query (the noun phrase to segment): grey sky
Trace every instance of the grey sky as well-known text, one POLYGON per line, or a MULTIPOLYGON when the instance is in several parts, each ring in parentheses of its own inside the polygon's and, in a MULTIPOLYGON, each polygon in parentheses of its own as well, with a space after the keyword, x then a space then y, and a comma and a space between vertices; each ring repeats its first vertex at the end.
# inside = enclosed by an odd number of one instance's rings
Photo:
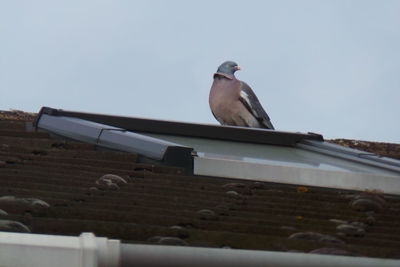
POLYGON ((245 81, 253 88, 278 130, 322 133, 325 138, 347 138, 400 143, 400 74, 400 1, 354 1, 350 0, 334 1, 207 1, 165 1, 102 1, 98 0, 76 1, 14 1, 0 0, 0 110, 17 109, 37 112, 41 106, 100 113, 201 123, 217 123, 209 110, 208 95, 213 73, 224 60, 235 60, 242 69, 236 76, 245 81))

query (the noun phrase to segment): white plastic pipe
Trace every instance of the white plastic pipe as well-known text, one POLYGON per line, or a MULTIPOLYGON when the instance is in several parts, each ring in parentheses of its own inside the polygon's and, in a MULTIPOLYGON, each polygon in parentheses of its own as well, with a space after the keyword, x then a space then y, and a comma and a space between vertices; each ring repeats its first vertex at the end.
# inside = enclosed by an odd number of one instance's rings
POLYGON ((0 266, 15 267, 42 267, 46 266, 67 267, 95 267, 100 266, 109 267, 119 266, 120 250, 120 240, 111 240, 104 238, 95 237, 93 233, 83 233, 78 237, 51 235, 28 234, 18 233, 0 232, 0 266))
POLYGON ((321 255, 302 253, 279 252, 261 251, 232 249, 187 247, 156 245, 131 245, 123 244, 121 248, 121 266, 162 267, 202 267, 206 266, 247 267, 259 266, 265 267, 269 266, 274 267, 289 267, 296 266, 319 267, 323 266, 342 267, 378 267, 400 267, 400 260, 345 256, 321 255))
POLYGON ((84 233, 77 237, 14 233, 0 232, 0 266, 15 267, 40 267, 44 266, 69 267, 119 266, 164 267, 174 267, 233 266, 238 267, 261 266, 265 267, 270 266, 278 267, 301 266, 318 267, 322 266, 343 267, 362 267, 400 267, 400 260, 345 256, 321 255, 301 253, 279 252, 232 249, 188 247, 157 245, 120 244, 120 240, 112 240, 96 237, 91 233, 84 233))

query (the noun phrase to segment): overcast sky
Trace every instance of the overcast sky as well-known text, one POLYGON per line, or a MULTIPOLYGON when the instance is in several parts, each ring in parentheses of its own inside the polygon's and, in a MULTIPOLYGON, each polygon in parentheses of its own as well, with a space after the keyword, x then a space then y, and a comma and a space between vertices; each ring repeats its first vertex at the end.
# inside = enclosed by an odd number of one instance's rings
POLYGON ((236 73, 237 78, 246 81, 254 90, 278 130, 321 133, 325 138, 343 138, 400 143, 400 1, 381 0, 291 1, 278 0, 274 1, 231 1, 147 0, 140 1, 92 0, 36 1, 0 0, 0 110, 17 109, 36 113, 42 106, 81 111, 190 122, 217 124, 209 109, 208 96, 213 74, 224 60, 235 60, 243 70, 236 73))

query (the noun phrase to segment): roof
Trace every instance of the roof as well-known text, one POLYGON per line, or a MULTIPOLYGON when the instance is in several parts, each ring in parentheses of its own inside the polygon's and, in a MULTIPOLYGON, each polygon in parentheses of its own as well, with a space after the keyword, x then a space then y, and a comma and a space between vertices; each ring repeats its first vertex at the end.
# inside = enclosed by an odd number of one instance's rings
POLYGON ((1 230, 47 234, 78 235, 83 232, 92 232, 99 236, 121 239, 124 243, 141 244, 160 244, 274 251, 292 251, 390 258, 400 258, 400 201, 398 197, 377 192, 362 192, 254 181, 184 174, 182 168, 157 164, 138 163, 138 155, 122 152, 97 150, 95 145, 62 139, 56 139, 45 132, 34 131, 32 125, 33 115, 14 111, 0 113, 0 206, 1 230))
POLYGON ((380 142, 373 142, 360 140, 344 139, 334 139, 328 141, 330 142, 347 147, 361 150, 374 153, 380 155, 380 156, 389 157, 397 159, 400 159, 400 144, 380 142))

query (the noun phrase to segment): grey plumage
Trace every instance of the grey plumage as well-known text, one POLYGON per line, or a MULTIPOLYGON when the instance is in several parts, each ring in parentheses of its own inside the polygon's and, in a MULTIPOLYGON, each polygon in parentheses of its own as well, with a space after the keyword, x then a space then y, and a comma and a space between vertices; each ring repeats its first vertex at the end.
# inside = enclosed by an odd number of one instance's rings
POLYGON ((274 129, 269 117, 261 105, 257 97, 249 85, 244 82, 237 79, 234 75, 235 72, 240 69, 236 63, 231 61, 226 61, 220 65, 217 71, 214 75, 214 80, 210 91, 209 102, 211 110, 215 118, 223 125, 230 125, 261 128, 274 129))

